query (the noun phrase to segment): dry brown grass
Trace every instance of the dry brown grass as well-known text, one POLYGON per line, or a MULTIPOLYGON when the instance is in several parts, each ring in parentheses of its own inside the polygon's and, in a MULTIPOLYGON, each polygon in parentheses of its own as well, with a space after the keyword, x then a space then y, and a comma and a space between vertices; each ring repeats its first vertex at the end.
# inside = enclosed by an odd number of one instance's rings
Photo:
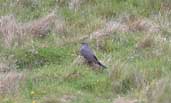
POLYGON ((90 34, 90 39, 98 39, 105 36, 109 35, 114 32, 116 31, 121 32, 128 32, 129 28, 124 24, 119 23, 121 22, 115 21, 110 21, 108 22, 104 25, 105 26, 97 30, 90 34))
POLYGON ((155 33, 156 33, 160 32, 160 28, 159 24, 158 24, 151 20, 146 18, 138 17, 131 15, 127 16, 125 16, 121 17, 116 20, 112 20, 108 22, 101 28, 100 28, 92 33, 90 35, 90 39, 96 39, 96 40, 104 37, 105 36, 111 35, 114 32, 135 32, 139 31, 140 32, 144 32, 148 34, 155 33))
POLYGON ((63 95, 60 100, 61 102, 62 103, 69 103, 76 98, 74 97, 76 96, 65 94, 67 95, 63 95))
POLYGON ((158 23, 162 31, 163 31, 163 30, 168 32, 171 33, 170 24, 171 26, 171 17, 170 19, 171 14, 171 10, 167 11, 167 10, 163 12, 159 12, 159 14, 158 15, 154 15, 149 18, 153 19, 156 23, 158 23))
POLYGON ((136 31, 150 33, 155 33, 160 32, 160 28, 159 24, 156 23, 152 20, 146 18, 134 16, 135 15, 131 15, 127 16, 121 18, 122 23, 123 23, 128 26, 130 31, 136 31))
POLYGON ((51 25, 54 23, 55 19, 55 14, 53 13, 52 13, 48 14, 48 15, 38 19, 30 22, 28 23, 22 24, 24 25, 24 29, 26 33, 31 34, 34 36, 42 36, 47 35, 49 30, 50 30, 51 25))
POLYGON ((82 3, 86 1, 87 0, 70 0, 68 4, 70 9, 76 11, 77 11, 82 3))
POLYGON ((36 20, 24 24, 24 28, 25 32, 33 35, 34 36, 43 36, 47 35, 49 31, 52 31, 56 33, 61 33, 65 32, 64 27, 65 29, 65 23, 63 19, 59 17, 58 18, 55 14, 55 12, 51 12, 53 13, 50 13, 47 15, 36 20))
POLYGON ((2 36, 4 43, 4 47, 8 47, 9 48, 15 46, 17 46, 23 44, 27 41, 32 39, 32 35, 34 37, 44 36, 47 35, 49 31, 52 31, 56 33, 63 33, 65 31, 64 28, 64 21, 56 16, 54 12, 53 12, 49 14, 36 20, 28 22, 29 23, 21 23, 17 22, 16 18, 12 15, 2 16, 0 19, 0 32, 2 35, 2 36))
POLYGON ((120 98, 115 99, 113 103, 137 103, 137 100, 133 99, 131 99, 123 97, 118 97, 120 98))
POLYGON ((45 99, 40 103, 70 103, 77 98, 76 97, 76 96, 72 94, 63 94, 65 95, 61 95, 60 97, 53 96, 49 96, 45 97, 45 99))
POLYGON ((19 41, 21 41, 24 35, 24 33, 22 29, 22 28, 18 22, 17 24, 16 18, 12 15, 8 15, 6 16, 2 16, 0 19, 0 32, 2 35, 2 36, 4 43, 5 47, 10 47, 15 45, 19 45, 19 41))
POLYGON ((22 73, 18 73, 13 71, 6 73, 0 73, 0 94, 12 94, 16 92, 17 92, 17 89, 18 91, 20 81, 23 79, 23 74, 22 73))
POLYGON ((162 79, 155 81, 152 82, 147 89, 146 95, 147 101, 147 103, 169 103, 171 99, 170 97, 171 91, 171 81, 167 78, 163 78, 165 79, 162 79))
POLYGON ((150 33, 149 35, 145 35, 144 38, 143 38, 137 43, 136 47, 139 48, 152 48, 150 47, 154 46, 154 41, 155 43, 154 38, 150 33))

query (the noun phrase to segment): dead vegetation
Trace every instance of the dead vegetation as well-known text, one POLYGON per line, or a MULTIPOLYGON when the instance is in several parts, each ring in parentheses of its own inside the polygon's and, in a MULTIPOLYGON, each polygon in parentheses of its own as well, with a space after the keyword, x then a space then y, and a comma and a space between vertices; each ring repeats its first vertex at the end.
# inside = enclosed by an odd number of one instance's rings
POLYGON ((146 95, 145 93, 147 99, 147 103, 169 103, 171 99, 169 96, 171 94, 171 90, 170 86, 171 88, 171 83, 169 79, 167 78, 163 79, 162 79, 155 81, 154 80, 151 84, 147 89, 146 95))
POLYGON ((3 95, 6 94, 12 94, 17 92, 19 86, 19 82, 20 82, 22 78, 23 80, 23 74, 21 73, 16 72, 16 61, 13 56, 14 55, 10 55, 6 57, 4 56, 0 57, 0 95, 3 94, 3 95))
POLYGON ((115 99, 113 103, 137 103, 137 100, 133 99, 131 99, 123 97, 118 97, 120 98, 115 99))
POLYGON ((62 103, 69 103, 76 98, 75 97, 74 95, 65 94, 67 95, 63 95, 60 100, 62 103))
POLYGON ((125 16, 121 17, 117 20, 112 20, 108 22, 104 25, 105 26, 97 30, 90 34, 90 39, 97 39, 104 36, 110 35, 114 32, 139 32, 152 33, 156 33, 160 32, 160 26, 156 23, 149 19, 145 18, 137 17, 133 15, 129 15, 131 16, 125 16))
POLYGON ((62 20, 62 18, 57 17, 55 14, 55 12, 53 12, 49 14, 36 20, 24 24, 24 28, 25 32, 33 35, 34 36, 43 36, 48 35, 48 32, 53 31, 56 33, 63 33, 64 31, 64 20, 62 20))
POLYGON ((80 5, 86 1, 87 0, 70 0, 68 4, 70 9, 76 11, 79 9, 80 5))
POLYGON ((0 19, 0 32, 2 35, 2 36, 4 43, 5 47, 10 47, 15 45, 19 45, 19 42, 23 40, 23 38, 25 35, 22 28, 18 22, 17 24, 16 18, 12 15, 8 15, 6 16, 2 16, 0 19))
POLYGON ((18 73, 14 71, 10 71, 12 72, 4 73, 0 73, 0 94, 12 94, 16 92, 17 92, 17 89, 18 91, 20 81, 23 79, 23 74, 22 73, 18 73))
POLYGON ((149 34, 145 35, 144 37, 145 38, 143 38, 137 43, 136 47, 139 48, 151 48, 154 44, 154 38, 152 34, 147 35, 149 34))
POLYGON ((15 46, 21 45, 22 44, 28 40, 31 40, 31 38, 36 36, 37 37, 44 36, 48 34, 48 32, 52 31, 56 33, 63 33, 64 31, 64 21, 61 19, 57 18, 54 12, 53 12, 49 14, 36 20, 28 22, 29 23, 21 23, 17 22, 16 18, 12 15, 2 16, 0 19, 0 34, 2 34, 2 38, 4 42, 4 47, 8 47, 9 48, 15 46), (53 30, 51 29, 52 27, 53 29, 53 30))
POLYGON ((122 22, 126 24, 129 28, 129 31, 133 31, 133 32, 135 31, 138 32, 136 31, 140 32, 151 33, 155 33, 160 32, 160 29, 159 24, 158 24, 151 20, 146 18, 139 17, 133 16, 135 15, 132 15, 124 17, 121 19, 122 22))
POLYGON ((34 36, 43 36, 47 35, 50 29, 50 27, 53 23, 55 20, 55 15, 56 14, 52 13, 46 16, 30 22, 22 25, 24 25, 24 31, 29 34, 32 34, 34 36))
POLYGON ((65 94, 59 97, 53 96, 49 96, 45 97, 45 100, 41 103, 70 103, 77 98, 76 97, 76 96, 72 94, 65 94))

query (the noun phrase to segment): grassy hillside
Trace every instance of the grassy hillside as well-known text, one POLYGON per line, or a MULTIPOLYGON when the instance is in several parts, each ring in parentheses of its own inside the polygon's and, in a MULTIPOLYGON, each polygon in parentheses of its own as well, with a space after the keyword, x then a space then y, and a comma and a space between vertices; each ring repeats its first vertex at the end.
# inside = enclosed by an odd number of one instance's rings
POLYGON ((170 78, 171 72, 171 44, 171 1, 169 0, 0 0, 0 74, 0 102, 3 103, 169 103, 171 100, 171 82, 170 78), (82 58, 79 57, 80 42, 88 42, 91 47, 101 62, 107 66, 107 69, 103 70, 99 70, 84 63, 82 58))

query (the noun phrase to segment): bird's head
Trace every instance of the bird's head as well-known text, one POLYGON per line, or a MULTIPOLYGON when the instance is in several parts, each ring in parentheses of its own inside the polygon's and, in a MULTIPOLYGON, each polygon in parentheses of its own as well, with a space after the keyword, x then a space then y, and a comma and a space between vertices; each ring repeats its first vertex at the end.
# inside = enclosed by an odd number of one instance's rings
POLYGON ((85 45, 87 45, 88 47, 88 43, 83 42, 80 44, 85 45))

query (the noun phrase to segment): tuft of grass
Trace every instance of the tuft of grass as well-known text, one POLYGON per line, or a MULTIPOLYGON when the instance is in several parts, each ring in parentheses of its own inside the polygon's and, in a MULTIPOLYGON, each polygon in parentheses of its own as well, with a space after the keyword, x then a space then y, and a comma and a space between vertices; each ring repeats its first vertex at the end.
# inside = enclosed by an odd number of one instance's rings
POLYGON ((111 81, 112 79, 112 84, 113 92, 116 94, 126 94, 135 89, 141 89, 145 87, 146 85, 146 79, 144 73, 139 70, 131 68, 129 67, 128 69, 128 65, 124 64, 120 64, 118 61, 118 64, 113 65, 112 72, 111 70, 110 77, 111 81))
POLYGON ((169 81, 166 77, 166 79, 161 79, 157 81, 152 82, 152 83, 149 88, 147 92, 147 102, 157 103, 161 103, 162 102, 166 103, 170 101, 170 98, 167 96, 170 95, 171 92, 170 89, 171 91, 170 86, 170 79, 169 81))
POLYGON ((18 92, 19 88, 19 83, 20 85, 21 80, 23 80, 23 74, 22 73, 18 73, 14 71, 6 73, 1 73, 0 80, 0 88, 1 86, 0 91, 1 96, 10 95, 14 95, 18 92))

